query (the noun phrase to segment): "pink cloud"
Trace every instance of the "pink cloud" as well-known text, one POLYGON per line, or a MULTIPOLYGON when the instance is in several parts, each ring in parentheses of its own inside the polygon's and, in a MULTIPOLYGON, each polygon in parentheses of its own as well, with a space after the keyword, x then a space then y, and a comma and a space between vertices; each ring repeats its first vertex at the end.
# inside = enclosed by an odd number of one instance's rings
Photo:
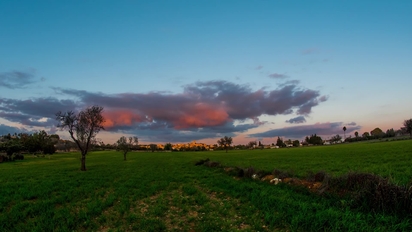
POLYGON ((185 129, 193 127, 206 127, 222 125, 223 124, 230 120, 228 114, 225 109, 214 106, 209 104, 201 103, 197 103, 190 109, 174 121, 174 128, 179 129, 185 129))
POLYGON ((116 126, 130 126, 134 124, 134 123, 138 123, 144 121, 142 116, 139 115, 129 110, 113 110, 111 111, 105 111, 104 110, 103 115, 106 121, 105 122, 103 126, 108 129, 109 129, 116 126))

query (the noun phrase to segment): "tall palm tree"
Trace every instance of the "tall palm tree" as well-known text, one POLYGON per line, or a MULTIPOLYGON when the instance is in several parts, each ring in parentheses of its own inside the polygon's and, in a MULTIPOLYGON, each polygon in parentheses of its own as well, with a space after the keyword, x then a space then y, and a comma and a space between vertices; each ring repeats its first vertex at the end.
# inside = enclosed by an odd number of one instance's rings
POLYGON ((344 139, 346 139, 346 137, 345 133, 347 129, 345 125, 343 128, 344 134, 344 139))

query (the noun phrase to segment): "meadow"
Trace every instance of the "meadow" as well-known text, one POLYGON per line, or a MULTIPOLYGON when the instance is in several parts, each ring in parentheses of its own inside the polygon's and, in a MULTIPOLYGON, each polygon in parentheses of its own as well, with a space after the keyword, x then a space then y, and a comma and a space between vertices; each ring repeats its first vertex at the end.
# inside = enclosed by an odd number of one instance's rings
POLYGON ((49 157, 39 158, 26 155, 24 160, 0 164, 0 231, 412 231, 412 222, 410 217, 382 212, 370 212, 350 207, 344 199, 331 196, 320 196, 307 190, 283 184, 275 185, 250 179, 239 179, 229 175, 221 169, 194 165, 197 160, 208 158, 230 167, 253 167, 270 172, 274 169, 285 170, 298 177, 305 177, 309 171, 315 172, 324 171, 333 176, 339 176, 351 171, 373 173, 389 179, 393 184, 404 185, 410 183, 412 176, 412 140, 346 144, 328 146, 259 150, 242 150, 195 152, 132 152, 127 155, 127 161, 123 161, 122 153, 114 151, 89 152, 86 163, 87 172, 80 172, 79 153, 59 153, 49 157))

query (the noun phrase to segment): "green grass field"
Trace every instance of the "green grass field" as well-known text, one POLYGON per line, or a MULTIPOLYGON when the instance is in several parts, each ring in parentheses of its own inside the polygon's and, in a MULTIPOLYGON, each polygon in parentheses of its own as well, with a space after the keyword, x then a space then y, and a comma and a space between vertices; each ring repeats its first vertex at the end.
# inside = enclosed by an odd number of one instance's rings
POLYGON ((351 208, 341 199, 330 197, 322 197, 308 191, 283 184, 275 185, 247 179, 237 180, 220 169, 193 165, 197 160, 209 158, 226 166, 253 167, 268 171, 275 169, 292 171, 296 176, 305 176, 309 170, 315 172, 323 170, 333 175, 341 175, 351 171, 374 173, 390 179, 393 183, 402 185, 410 182, 412 177, 412 140, 390 142, 347 144, 330 146, 264 150, 242 150, 202 152, 145 153, 137 152, 129 153, 125 162, 120 152, 110 151, 89 153, 86 163, 87 172, 80 172, 79 154, 74 153, 56 154, 48 158, 37 158, 26 155, 25 160, 0 164, 0 231, 215 231, 412 231, 412 223, 411 218, 377 212, 366 212, 351 208))

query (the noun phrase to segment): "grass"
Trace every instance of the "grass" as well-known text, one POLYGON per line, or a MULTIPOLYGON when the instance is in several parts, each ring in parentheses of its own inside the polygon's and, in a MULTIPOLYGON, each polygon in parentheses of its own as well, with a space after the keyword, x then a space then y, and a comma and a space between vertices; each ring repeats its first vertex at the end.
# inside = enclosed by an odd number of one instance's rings
POLYGON ((333 175, 341 175, 351 171, 368 172, 383 176, 398 184, 409 184, 412 173, 410 166, 412 162, 412 141, 407 140, 390 142, 347 144, 332 146, 267 150, 196 152, 156 153, 129 153, 125 162, 120 152, 110 151, 89 153, 86 163, 87 172, 79 172, 80 164, 77 153, 55 154, 50 159, 26 156, 25 160, 0 164, 0 231, 261 231, 412 231, 412 224, 410 217, 374 212, 366 212, 351 208, 344 200, 331 197, 321 197, 306 190, 284 185, 272 185, 247 179, 237 180, 220 169, 194 165, 197 160, 209 158, 226 166, 253 167, 271 172, 274 169, 293 171, 297 176, 305 176, 309 170, 315 172, 322 170, 333 175))
POLYGON ((275 168, 291 172, 298 176, 305 177, 308 171, 316 172, 323 171, 336 176, 345 174, 349 172, 363 172, 376 174, 389 179, 398 184, 406 184, 411 181, 412 171, 410 167, 412 163, 412 140, 404 140, 402 141, 393 141, 376 143, 359 143, 297 148, 281 149, 259 150, 258 152, 241 150, 231 151, 226 155, 207 155, 211 160, 219 162, 226 166, 236 166, 245 167, 252 166, 258 169, 271 172, 275 168))

